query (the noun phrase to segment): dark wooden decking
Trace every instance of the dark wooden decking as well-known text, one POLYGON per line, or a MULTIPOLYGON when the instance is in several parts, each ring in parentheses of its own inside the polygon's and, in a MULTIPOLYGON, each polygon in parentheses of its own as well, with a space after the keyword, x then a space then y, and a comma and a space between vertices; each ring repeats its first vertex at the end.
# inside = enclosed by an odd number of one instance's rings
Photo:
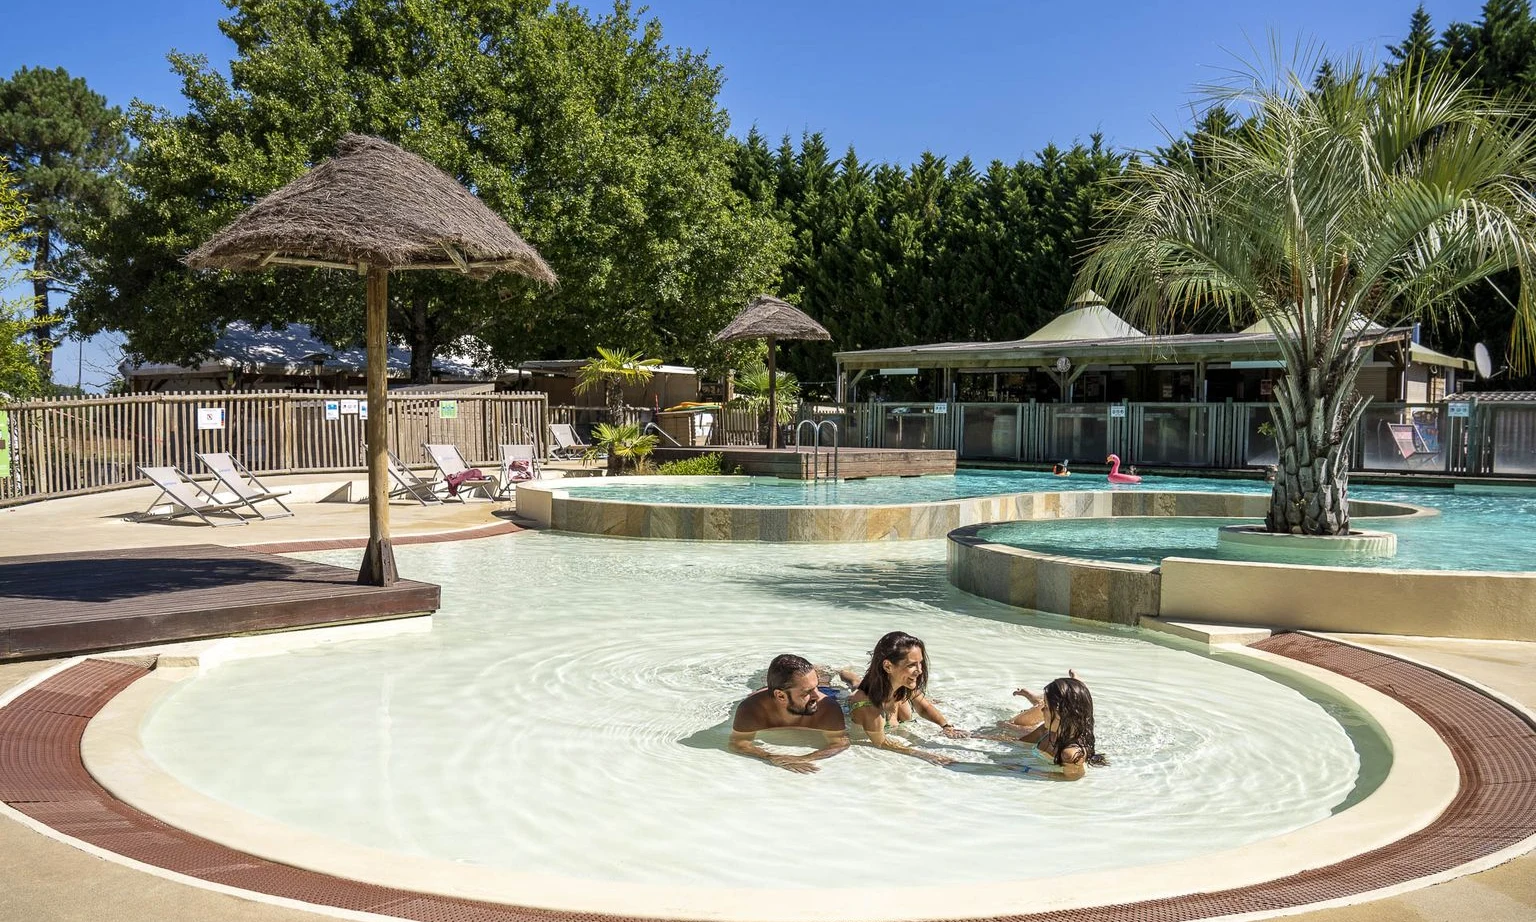
POLYGON ((438 586, 405 580, 387 588, 357 585, 354 570, 240 549, 211 545, 186 546, 0 558, 0 661, 99 651, 156 643, 395 618, 435 610, 440 603, 438 586))
MULTIPOLYGON (((817 462, 810 447, 773 449, 762 447, 656 447, 652 457, 659 462, 713 453, 722 454, 722 467, 729 472, 739 468, 744 474, 792 479, 812 479, 816 471, 812 469, 817 462)), ((947 450, 883 449, 842 446, 837 453, 839 479, 854 479, 885 476, 915 476, 931 474, 954 474, 956 469, 956 452, 947 450)), ((819 464, 825 466, 830 465, 831 449, 824 446, 821 450, 819 464)))

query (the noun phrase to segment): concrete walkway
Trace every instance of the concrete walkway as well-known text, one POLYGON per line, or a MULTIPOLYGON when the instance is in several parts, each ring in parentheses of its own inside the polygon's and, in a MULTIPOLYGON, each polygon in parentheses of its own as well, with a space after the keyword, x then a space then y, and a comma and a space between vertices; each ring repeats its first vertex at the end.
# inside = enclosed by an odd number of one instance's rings
MULTIPOLYGON (((294 516, 267 520, 253 519, 246 524, 211 528, 192 517, 163 522, 143 523, 122 521, 124 516, 145 510, 160 491, 155 487, 143 487, 0 508, 0 557, 64 552, 214 543, 237 547, 291 542, 367 538, 369 530, 365 480, 334 474, 263 477, 270 488, 293 491, 284 501, 296 512, 294 516)), ((396 538, 480 528, 505 522, 514 505, 473 496, 464 501, 425 506, 413 500, 395 500, 390 503, 391 534, 396 538)), ((260 507, 270 512, 282 512, 273 502, 260 507)))

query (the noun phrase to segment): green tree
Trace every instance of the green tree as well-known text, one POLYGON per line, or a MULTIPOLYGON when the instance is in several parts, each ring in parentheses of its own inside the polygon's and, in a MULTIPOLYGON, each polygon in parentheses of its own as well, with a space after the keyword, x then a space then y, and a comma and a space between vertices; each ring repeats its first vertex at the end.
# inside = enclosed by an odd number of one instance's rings
POLYGON ((402 276, 391 285, 390 329, 412 350, 413 378, 425 379, 434 353, 456 341, 500 361, 588 354, 600 342, 625 341, 648 353, 699 361, 719 356, 707 339, 752 292, 772 286, 783 246, 778 224, 730 188, 725 115, 715 103, 721 75, 703 56, 664 45, 658 21, 641 22, 626 2, 595 19, 573 5, 521 0, 263 0, 231 0, 232 15, 220 25, 237 49, 227 76, 196 56, 170 55, 188 103, 184 116, 134 103, 129 121, 138 146, 126 170, 134 202, 91 246, 98 261, 76 309, 91 329, 123 329, 131 349, 154 360, 186 361, 206 350, 222 327, 236 318, 258 323, 307 322, 335 343, 353 339, 361 328, 359 282, 330 273, 285 272, 239 277, 187 273, 176 260, 248 206, 330 153, 340 135, 353 130, 385 137, 425 157, 470 188, 538 248, 562 280, 552 292, 513 282, 480 283, 437 273, 402 276))
POLYGON ((607 407, 609 425, 616 426, 623 424, 623 386, 648 383, 662 361, 652 358, 645 358, 642 352, 597 347, 597 355, 580 367, 575 392, 584 394, 596 389, 602 389, 607 407))
POLYGON ((21 399, 49 393, 49 383, 43 363, 44 352, 35 335, 39 328, 50 322, 50 318, 30 315, 35 295, 6 299, 2 293, 26 279, 31 272, 24 267, 28 260, 31 232, 27 230, 28 212, 16 188, 16 180, 10 171, 0 170, 0 395, 21 399))
MULTIPOLYGON (((1374 344, 1365 321, 1388 325, 1452 312, 1467 289, 1508 268, 1529 282, 1536 235, 1536 207, 1527 191, 1536 179, 1536 137, 1529 109, 1485 99, 1444 68, 1428 72, 1410 60, 1383 77, 1356 63, 1335 66, 1335 82, 1320 93, 1294 75, 1267 82, 1258 77, 1229 100, 1249 104, 1255 116, 1250 128, 1225 138, 1204 137, 1199 152, 1210 168, 1199 171, 1182 162, 1135 164, 1110 209, 1111 228, 1089 254, 1079 283, 1129 307, 1152 330, 1212 308, 1238 324, 1258 315, 1275 330, 1286 368, 1276 388, 1276 439, 1281 461, 1266 522, 1271 531, 1328 535, 1348 532, 1348 459, 1356 422, 1366 406, 1354 383, 1374 344)), ((1513 336, 1525 358, 1536 339, 1536 307, 1528 284, 1520 286, 1513 336)))
POLYGON ((29 207, 24 228, 30 232, 31 278, 37 322, 35 332, 45 373, 51 374, 53 340, 52 325, 58 320, 50 302, 51 293, 69 293, 80 276, 79 245, 91 225, 104 219, 116 203, 120 187, 112 171, 127 147, 121 112, 88 87, 83 78, 71 78, 64 69, 21 68, 7 80, 0 80, 0 153, 29 207))

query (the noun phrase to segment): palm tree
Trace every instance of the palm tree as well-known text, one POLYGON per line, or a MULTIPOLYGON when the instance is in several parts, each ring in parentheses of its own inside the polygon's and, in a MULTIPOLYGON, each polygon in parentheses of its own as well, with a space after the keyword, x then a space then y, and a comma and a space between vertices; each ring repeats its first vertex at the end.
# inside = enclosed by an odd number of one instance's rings
POLYGON ((1536 339, 1536 196, 1536 110, 1478 96, 1455 74, 1410 61, 1385 76, 1357 62, 1335 64, 1334 81, 1314 89, 1292 71, 1271 82, 1255 75, 1233 90, 1212 93, 1212 103, 1246 106, 1252 118, 1229 134, 1198 136, 1192 154, 1132 163, 1109 207, 1109 230, 1094 242, 1077 283, 1125 305, 1150 331, 1168 327, 1205 310, 1223 311, 1238 325, 1258 315, 1276 335, 1286 369, 1275 390, 1276 439, 1280 460, 1266 524, 1269 531, 1322 535, 1348 533, 1348 462, 1353 434, 1368 400, 1355 392, 1356 378, 1383 331, 1418 317, 1454 320, 1460 294, 1504 270, 1517 270, 1521 283, 1515 310, 1513 361, 1523 366, 1536 339))
POLYGON ((607 408, 609 425, 616 426, 623 424, 623 386, 631 384, 644 384, 650 380, 661 360, 641 357, 643 353, 597 347, 598 356, 591 359, 579 369, 576 393, 583 394, 597 387, 603 387, 607 408))
POLYGON ((584 454, 584 461, 592 461, 606 456, 609 474, 622 474, 626 469, 644 473, 649 464, 648 460, 659 440, 655 434, 643 434, 638 424, 599 424, 594 427, 592 444, 584 454))

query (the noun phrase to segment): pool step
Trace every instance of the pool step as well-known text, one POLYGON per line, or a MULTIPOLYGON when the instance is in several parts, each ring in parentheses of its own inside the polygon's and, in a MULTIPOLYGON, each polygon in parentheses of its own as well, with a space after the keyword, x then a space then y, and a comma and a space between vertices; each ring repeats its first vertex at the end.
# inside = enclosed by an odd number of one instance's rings
POLYGON ((1139 626, 1145 629, 1153 630, 1212 645, 1239 645, 1246 646, 1269 638, 1273 633, 1268 629, 1237 625, 1225 625, 1195 622, 1165 620, 1151 616, 1144 615, 1139 618, 1139 626))

